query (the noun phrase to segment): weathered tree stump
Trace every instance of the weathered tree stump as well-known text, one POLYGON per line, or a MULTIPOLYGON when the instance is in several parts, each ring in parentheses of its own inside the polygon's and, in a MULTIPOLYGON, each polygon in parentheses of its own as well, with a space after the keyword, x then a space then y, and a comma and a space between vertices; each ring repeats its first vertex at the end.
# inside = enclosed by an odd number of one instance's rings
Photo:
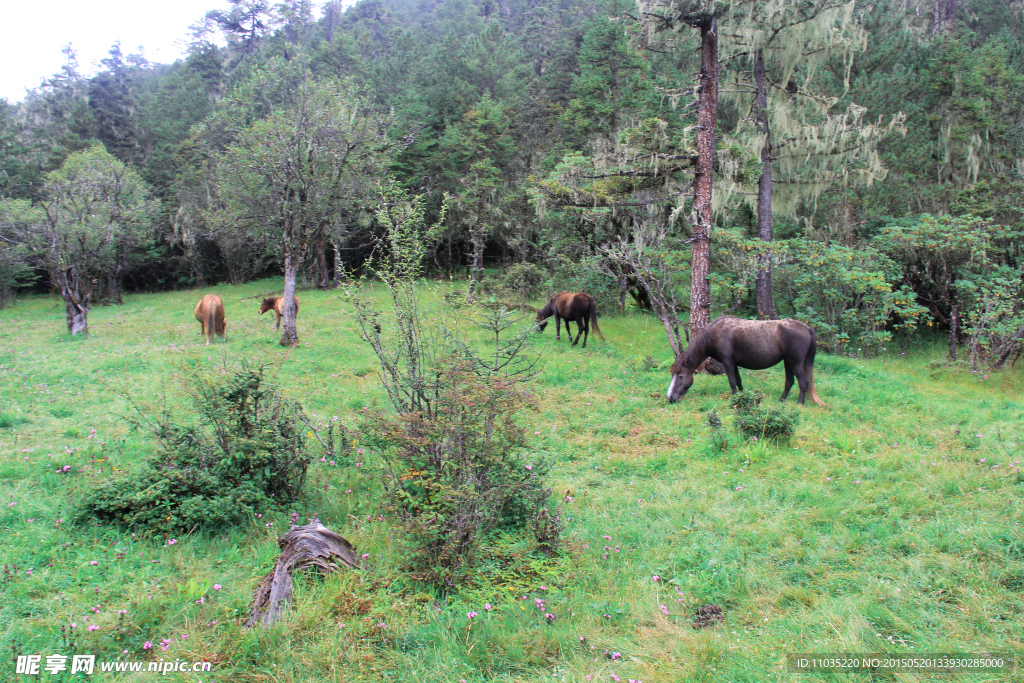
POLYGON ((296 570, 313 569, 325 574, 337 572, 342 565, 352 568, 359 568, 355 549, 348 541, 330 530, 314 516, 307 525, 299 526, 292 525, 287 533, 278 540, 281 552, 274 571, 264 577, 254 592, 254 597, 247 628, 259 625, 268 626, 274 623, 293 600, 293 575, 296 570))

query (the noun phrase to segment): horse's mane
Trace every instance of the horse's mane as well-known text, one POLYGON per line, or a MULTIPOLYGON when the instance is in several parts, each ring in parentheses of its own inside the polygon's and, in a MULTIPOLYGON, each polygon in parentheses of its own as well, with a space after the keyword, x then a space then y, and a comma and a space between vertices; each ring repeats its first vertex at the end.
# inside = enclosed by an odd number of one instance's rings
POLYGON ((709 332, 711 328, 720 318, 714 321, 699 331, 697 335, 693 338, 688 347, 677 359, 670 370, 674 374, 678 373, 684 365, 691 369, 695 368, 709 356, 708 350, 711 345, 712 338, 709 332))
POLYGON ((708 331, 710 325, 700 331, 697 336, 693 338, 687 350, 683 355, 684 363, 689 367, 694 368, 699 365, 702 361, 708 357, 708 349, 711 344, 711 336, 708 331))

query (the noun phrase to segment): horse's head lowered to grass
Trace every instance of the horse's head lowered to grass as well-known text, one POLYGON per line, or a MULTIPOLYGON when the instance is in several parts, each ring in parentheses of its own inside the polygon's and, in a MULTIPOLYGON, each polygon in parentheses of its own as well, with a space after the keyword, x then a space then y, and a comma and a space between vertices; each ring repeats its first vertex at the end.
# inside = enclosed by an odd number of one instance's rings
POLYGON ((667 396, 670 403, 675 403, 684 396, 693 384, 693 373, 706 356, 699 358, 694 364, 693 357, 700 353, 704 353, 703 349, 698 351, 696 347, 696 338, 687 351, 677 357, 670 369, 671 381, 667 392, 667 396))
POLYGON ((554 298, 538 311, 536 321, 537 332, 543 332, 547 325, 548 325, 549 319, 554 313, 554 298))
POLYGON ((816 336, 814 330, 803 322, 791 319, 777 320, 747 320, 726 316, 714 321, 694 336, 688 349, 676 359, 670 370, 672 377, 667 393, 669 402, 674 403, 684 396, 693 383, 693 374, 707 358, 712 358, 722 364, 733 394, 744 389, 737 368, 760 370, 784 362, 786 378, 781 400, 785 400, 795 380, 799 383, 798 403, 803 404, 806 396, 821 406, 825 405, 817 395, 813 377, 813 367, 816 350, 816 336))

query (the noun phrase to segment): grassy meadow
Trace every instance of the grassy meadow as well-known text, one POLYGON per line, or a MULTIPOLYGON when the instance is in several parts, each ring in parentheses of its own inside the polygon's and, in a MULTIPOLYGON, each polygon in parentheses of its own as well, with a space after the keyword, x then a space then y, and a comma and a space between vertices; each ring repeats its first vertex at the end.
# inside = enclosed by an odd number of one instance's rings
MULTIPOLYGON (((787 681, 786 654, 842 652, 991 652, 1024 654, 1024 473, 1024 376, 1019 369, 988 376, 927 365, 943 355, 937 346, 865 360, 818 354, 814 379, 827 408, 801 407, 796 435, 788 445, 744 439, 733 426, 726 378, 698 376, 689 394, 676 406, 666 403, 668 348, 661 323, 644 315, 601 316, 604 341, 592 335, 586 349, 556 342, 552 327, 534 338, 543 368, 534 383, 538 409, 521 415, 537 458, 553 464, 549 477, 566 523, 562 554, 546 559, 518 537, 495 538, 464 589, 445 599, 400 573, 393 530, 376 505, 380 465, 373 453, 356 451, 333 460, 316 450, 305 496, 290 510, 266 513, 228 534, 171 537, 93 525, 70 527, 75 503, 94 483, 135 466, 154 449, 151 436, 129 429, 130 403, 188 411, 180 367, 231 368, 242 358, 273 365, 269 376, 316 421, 358 428, 360 411, 388 405, 377 378, 377 359, 359 337, 340 292, 301 291, 298 349, 280 348, 272 314, 257 316, 260 298, 280 283, 267 281, 238 286, 126 297, 125 305, 93 309, 88 340, 67 337, 62 303, 56 298, 27 298, 0 313, 0 565, 0 635, 4 678, 14 680, 14 654, 95 653, 100 660, 211 660, 210 674, 168 674, 160 679, 198 681, 580 682, 787 681), (253 588, 278 558, 277 540, 294 514, 303 521, 314 514, 365 553, 365 569, 297 582, 296 607, 284 622, 264 630, 243 628, 253 588), (223 296, 228 340, 205 347, 192 308, 207 291, 223 296), (716 628, 693 629, 694 613, 707 602, 722 606, 726 620, 716 628), (726 449, 715 446, 706 416, 715 407, 724 419, 726 449)), ((1024 680, 1024 667, 1015 674, 801 674, 803 681, 1024 680)), ((783 383, 782 367, 742 373, 745 385, 777 398, 783 383)), ((424 305, 436 308, 458 283, 424 283, 424 305)), ((139 673, 118 680, 154 680, 155 673, 139 673)))

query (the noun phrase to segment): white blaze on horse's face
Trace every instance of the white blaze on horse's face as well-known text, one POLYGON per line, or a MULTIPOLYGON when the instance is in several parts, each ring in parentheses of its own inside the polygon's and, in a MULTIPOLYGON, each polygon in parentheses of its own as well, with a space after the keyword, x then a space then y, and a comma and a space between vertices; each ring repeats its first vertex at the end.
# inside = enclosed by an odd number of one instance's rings
POLYGON ((687 375, 683 373, 674 373, 671 382, 667 392, 667 397, 670 403, 674 403, 684 396, 693 383, 693 378, 692 374, 687 375))

